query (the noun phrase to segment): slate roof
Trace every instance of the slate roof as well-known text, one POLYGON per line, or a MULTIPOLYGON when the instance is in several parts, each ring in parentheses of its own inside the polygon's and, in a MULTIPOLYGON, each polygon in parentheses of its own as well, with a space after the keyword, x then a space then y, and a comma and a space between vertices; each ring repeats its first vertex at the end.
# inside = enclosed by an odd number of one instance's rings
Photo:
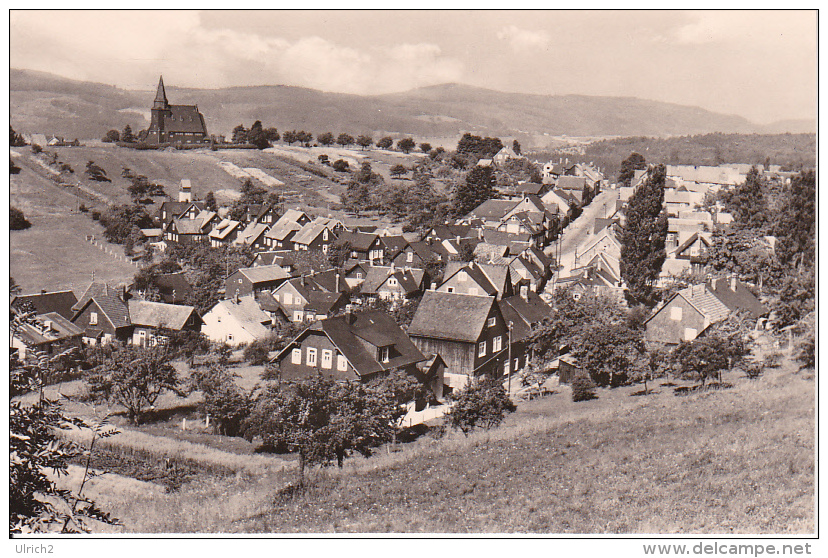
POLYGON ((121 290, 110 286, 105 283, 92 282, 72 309, 75 313, 73 319, 82 312, 87 305, 94 299, 94 300, 115 328, 125 327, 131 325, 128 305, 123 299, 121 290))
POLYGON ((133 325, 158 328, 162 327, 173 330, 179 331, 185 327, 189 319, 195 312, 195 308, 191 306, 178 305, 140 300, 130 300, 128 303, 130 318, 133 325))
POLYGON ((276 228, 284 227, 295 223, 300 229, 302 225, 298 225, 298 222, 303 216, 308 219, 311 219, 305 212, 294 209, 289 209, 274 223, 273 227, 276 228))
POLYGON ((279 241, 285 241, 302 227, 295 223, 290 223, 283 226, 278 226, 274 225, 266 234, 265 237, 279 241))
POLYGON ((530 252, 540 263, 544 270, 552 267, 553 260, 541 250, 533 246, 526 249, 526 252, 530 252))
POLYGON ((197 219, 175 218, 172 222, 171 226, 175 227, 175 231, 179 234, 202 235, 202 225, 201 221, 197 219))
POLYGON ((711 234, 703 231, 699 231, 690 236, 687 240, 675 249, 675 254, 680 254, 694 243, 695 241, 700 239, 708 248, 711 244, 711 234))
POLYGON ((71 319, 73 315, 72 307, 79 301, 71 290, 69 290, 51 292, 17 295, 13 297, 10 303, 11 307, 18 309, 26 302, 31 304, 37 315, 55 312, 67 319, 71 319))
POLYGON ((512 341, 525 339, 531 332, 532 325, 540 322, 545 318, 550 316, 551 309, 535 292, 529 292, 526 300, 518 295, 502 299, 498 303, 504 319, 507 324, 511 321, 513 325, 512 336, 512 341))
POLYGON ((396 368, 408 366, 425 361, 426 357, 422 354, 389 315, 377 310, 353 314, 347 314, 318 321, 301 333, 276 356, 273 361, 279 360, 312 331, 324 333, 348 361, 361 377, 396 368), (389 361, 384 363, 378 361, 376 348, 389 345, 393 347, 389 361))
POLYGON ((582 177, 572 176, 561 176, 556 183, 556 188, 563 190, 575 190, 582 191, 586 183, 586 179, 582 177))
POLYGON ((340 292, 329 292, 317 290, 307 291, 305 309, 313 309, 316 313, 326 315, 332 313, 338 305, 344 302, 345 295, 340 292))
POLYGON ((352 250, 366 253, 379 236, 374 233, 368 233, 352 232, 342 231, 337 239, 339 243, 349 242, 352 250))
POLYGON ((456 239, 457 235, 463 238, 467 237, 471 228, 469 225, 436 225, 425 235, 427 236, 432 233, 437 238, 441 240, 450 239, 456 239))
POLYGON ((388 266, 374 266, 368 268, 365 279, 360 287, 362 294, 376 294, 380 288, 390 276, 395 277, 406 295, 409 295, 417 291, 422 283, 425 272, 421 269, 415 268, 406 269, 394 268, 392 274, 392 267, 388 266))
POLYGON ((208 236, 213 239, 222 240, 235 230, 242 224, 238 221, 227 219, 223 219, 209 234, 208 236))
POLYGON ((525 182, 527 183, 518 184, 515 189, 516 192, 521 193, 528 194, 539 195, 543 188, 543 184, 539 184, 530 182, 525 182))
POLYGON ((396 254, 403 250, 408 245, 408 241, 401 235, 395 235, 391 236, 381 236, 380 240, 383 245, 389 254, 396 254))
POLYGON ((447 263, 444 273, 444 284, 450 279, 462 271, 466 273, 471 281, 475 282, 488 296, 495 296, 499 291, 499 287, 503 283, 495 284, 493 279, 483 271, 479 265, 473 262, 471 263, 451 261, 447 263))
POLYGON ((236 244, 252 244, 270 229, 269 225, 263 223, 259 223, 254 220, 241 232, 239 234, 234 242, 236 244))
POLYGON ((254 258, 253 263, 260 266, 265 265, 281 265, 290 252, 285 250, 278 250, 274 251, 268 251, 258 252, 254 258))
POLYGON ((296 233, 292 240, 296 244, 301 244, 310 245, 322 232, 327 227, 325 225, 314 221, 306 224, 296 233))
POLYGON ((515 234, 489 229, 482 229, 481 233, 483 242, 490 244, 509 246, 511 252, 519 252, 527 248, 531 245, 531 236, 528 234, 515 234))
POLYGON ((166 105, 172 114, 164 114, 164 131, 177 133, 186 132, 200 133, 207 134, 206 126, 202 115, 198 110, 197 105, 166 105))
POLYGON ((731 289, 732 284, 732 280, 728 278, 720 277, 707 282, 706 288, 712 292, 720 301, 732 311, 747 311, 753 318, 757 318, 767 313, 769 309, 764 306, 748 288, 745 284, 735 279, 735 291, 731 289))
POLYGON ((408 335, 413 336, 474 343, 479 339, 492 306, 496 302, 494 297, 488 296, 477 296, 428 290, 424 293, 413 319, 408 329, 408 335))
POLYGON ((503 257, 507 255, 509 251, 509 247, 504 245, 495 245, 482 242, 475 245, 474 254, 475 258, 481 258, 491 262, 493 258, 499 257, 503 257))
POLYGON ((466 217, 469 218, 477 218, 490 221, 498 221, 504 218, 506 214, 514 208, 519 202, 512 200, 503 200, 491 199, 484 202, 471 211, 466 217))
POLYGON ((20 326, 14 334, 18 338, 30 347, 80 336, 83 332, 83 330, 56 312, 49 312, 38 316, 37 323, 25 323, 20 326), (48 330, 45 326, 46 321, 51 321, 51 326, 48 330))
POLYGON ((258 266, 247 268, 242 268, 237 270, 254 284, 269 282, 282 279, 288 279, 290 276, 280 265, 271 265, 267 266, 258 266))
POLYGON ((341 292, 348 288, 348 284, 344 281, 344 277, 337 269, 330 269, 325 271, 319 271, 307 276, 306 278, 310 283, 314 283, 319 289, 331 292, 337 292, 336 275, 340 273, 339 286, 339 291, 341 292))

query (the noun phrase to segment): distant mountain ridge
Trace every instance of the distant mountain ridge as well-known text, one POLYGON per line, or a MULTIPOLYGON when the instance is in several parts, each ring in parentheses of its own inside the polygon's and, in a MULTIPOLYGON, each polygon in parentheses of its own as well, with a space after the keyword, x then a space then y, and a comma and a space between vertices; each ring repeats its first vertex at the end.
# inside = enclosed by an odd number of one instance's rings
MULTIPOLYGON (((814 132, 817 124, 806 121, 785 121, 763 126, 734 115, 719 114, 696 107, 625 97, 608 97, 573 95, 553 96, 501 92, 459 84, 436 85, 393 94, 366 96, 325 92, 294 86, 263 86, 202 89, 175 88, 173 76, 168 76, 167 94, 172 104, 198 104, 206 120, 208 131, 214 134, 229 134, 233 127, 241 123, 248 127, 257 119, 280 130, 304 129, 315 134, 327 131, 357 134, 408 134, 421 137, 457 135, 466 131, 495 136, 565 135, 570 136, 661 136, 713 133, 747 133, 814 132)), ((73 80, 41 72, 13 69, 10 73, 11 124, 20 132, 37 132, 83 138, 100 138, 111 128, 120 129, 128 123, 137 131, 148 126, 147 118, 154 94, 149 88, 143 91, 125 90, 109 85, 73 80)))

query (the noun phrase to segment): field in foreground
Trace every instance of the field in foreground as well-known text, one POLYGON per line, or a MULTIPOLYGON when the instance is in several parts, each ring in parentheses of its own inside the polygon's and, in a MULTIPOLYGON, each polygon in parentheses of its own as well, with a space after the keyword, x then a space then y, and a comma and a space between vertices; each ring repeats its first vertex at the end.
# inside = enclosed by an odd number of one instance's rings
POLYGON ((646 397, 630 396, 638 387, 599 391, 598 400, 576 404, 569 401, 566 387, 550 398, 524 403, 502 428, 467 437, 452 433, 438 440, 426 435, 396 454, 347 460, 344 471, 329 470, 314 473, 312 487, 303 494, 291 496, 283 489, 293 478, 293 470, 199 479, 168 495, 155 490, 136 491, 131 481, 120 491, 116 482, 98 486, 90 495, 124 522, 124 532, 434 532, 591 533, 806 533, 814 532, 814 380, 786 366, 752 382, 731 372, 724 378, 735 386, 677 398, 667 386, 646 397))

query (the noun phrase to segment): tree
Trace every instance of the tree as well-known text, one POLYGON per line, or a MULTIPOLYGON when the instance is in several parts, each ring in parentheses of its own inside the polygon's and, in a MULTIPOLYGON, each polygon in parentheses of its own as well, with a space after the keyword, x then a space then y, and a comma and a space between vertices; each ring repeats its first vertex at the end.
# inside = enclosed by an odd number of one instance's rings
POLYGON ((111 143, 120 141, 120 134, 118 131, 119 130, 111 129, 105 135, 101 140, 106 143, 111 143))
POLYGON ((332 244, 328 252, 327 256, 331 266, 335 268, 341 268, 350 256, 352 249, 351 243, 347 240, 341 241, 338 240, 332 244))
POLYGON ((578 402, 596 399, 597 397, 594 391, 596 385, 592 379, 586 374, 582 372, 578 372, 572 379, 572 402, 578 402))
POLYGON ((296 132, 294 131, 285 131, 282 135, 282 140, 289 145, 297 141, 296 132))
POLYGON ((152 227, 152 220, 143 206, 126 204, 110 206, 100 218, 100 222, 104 227, 104 236, 110 242, 121 244, 125 242, 135 228, 141 229, 152 227))
POLYGON ((69 418, 63 411, 59 402, 48 399, 43 395, 41 378, 37 377, 37 367, 25 367, 13 356, 10 361, 10 395, 14 397, 29 392, 41 391, 39 399, 33 405, 10 399, 9 430, 10 434, 9 517, 10 533, 37 533, 55 531, 66 533, 89 532, 93 521, 114 525, 120 524, 117 520, 99 508, 93 500, 83 495, 83 488, 88 475, 88 469, 77 492, 59 487, 55 479, 68 473, 68 463, 86 454, 91 457, 95 436, 88 451, 61 435, 59 431, 69 428, 94 428, 96 437, 108 437, 118 433, 103 422, 92 425, 78 418, 69 418))
POLYGON ((355 214, 358 216, 363 212, 367 210, 370 204, 370 192, 368 185, 355 180, 352 180, 348 185, 346 191, 341 197, 341 202, 347 211, 355 214))
POLYGON ((303 144, 306 147, 310 147, 310 143, 313 141, 313 137, 312 133, 303 131, 296 132, 296 140, 303 144))
POLYGON ((31 223, 26 219, 22 211, 16 207, 10 206, 10 219, 9 223, 10 227, 10 230, 23 230, 27 229, 31 227, 31 223))
POLYGON ((224 364, 215 362, 204 368, 198 368, 191 371, 191 382, 193 388, 203 392, 203 401, 199 403, 198 410, 211 418, 216 432, 226 436, 241 436, 243 432, 243 427, 252 410, 253 403, 250 394, 240 388, 235 381, 238 376, 229 372, 224 364))
POLYGON ((781 214, 777 216, 774 231, 778 239, 776 250, 780 261, 784 265, 796 270, 798 274, 813 268, 815 261, 815 245, 816 239, 815 216, 816 179, 813 171, 807 171, 794 178, 784 192, 784 199, 781 214))
POLYGON ((262 150, 272 146, 263 128, 262 121, 256 120, 247 135, 247 142, 262 150))
POLYGON ((373 137, 366 135, 359 135, 356 140, 357 145, 358 145, 364 150, 369 147, 373 144, 373 137))
POLYGON ((467 155, 475 159, 474 163, 481 158, 491 158, 503 148, 502 141, 498 138, 476 136, 466 132, 458 142, 457 153, 463 155, 467 155))
POLYGON ((621 164, 621 169, 618 176, 618 183, 628 188, 636 170, 642 170, 646 169, 646 162, 644 157, 638 153, 632 152, 621 164))
POLYGON ((729 342, 722 337, 717 335, 710 335, 695 338, 693 341, 680 343, 673 352, 673 358, 680 375, 700 380, 703 387, 707 379, 716 379, 720 377, 720 372, 728 368, 729 342))
POLYGON ((299 487, 303 487, 305 482, 305 470, 307 466, 327 463, 331 458, 329 440, 330 432, 325 430, 329 423, 333 409, 332 394, 335 382, 318 375, 304 381, 293 381, 269 386, 256 398, 253 409, 245 424, 245 438, 252 441, 253 437, 260 437, 265 447, 284 447, 299 454, 299 487))
POLYGON ((734 220, 739 227, 749 229, 763 233, 769 230, 774 219, 770 214, 765 193, 769 186, 755 166, 750 169, 746 177, 745 182, 732 189, 720 192, 720 196, 727 210, 733 214, 734 220))
POLYGON ((105 170, 91 161, 87 161, 85 173, 87 177, 91 180, 99 182, 111 182, 107 175, 105 170))
POLYGON ((354 137, 346 133, 341 133, 337 138, 336 143, 344 147, 351 146, 354 142, 354 137))
POLYGON ((650 169, 649 175, 629 200, 625 224, 620 234, 621 250, 621 274, 626 283, 628 296, 634 300, 651 306, 655 304, 654 284, 657 280, 666 257, 665 244, 668 226, 667 215, 663 208, 666 171, 664 165, 658 165, 650 169))
POLYGON ((180 384, 177 372, 170 362, 166 349, 161 346, 147 348, 131 346, 114 349, 102 364, 85 373, 85 380, 91 396, 98 400, 121 404, 126 410, 131 424, 139 424, 144 414, 155 402, 161 394, 170 391, 181 395, 180 384))
POLYGON ((408 137, 401 139, 397 143, 397 148, 401 151, 407 154, 411 152, 416 146, 416 144, 413 138, 408 137))
POLYGON ((218 207, 214 192, 212 190, 207 193, 204 202, 206 208, 211 211, 217 211, 218 207))
POLYGON ((320 145, 327 146, 333 145, 335 141, 333 134, 330 132, 326 132, 317 136, 317 141, 320 145))
POLYGON ((512 148, 516 155, 521 155, 521 146, 518 140, 514 138, 512 148))
POLYGON ((396 164, 391 167, 389 172, 392 177, 398 178, 408 173, 408 169, 404 165, 400 164, 396 164))
POLYGON ((460 429, 466 436, 478 426, 480 426, 487 430, 502 423, 506 414, 515 411, 516 407, 503 387, 502 382, 496 379, 470 380, 466 387, 458 395, 449 413, 445 415, 446 424, 455 429, 460 429))
POLYGON ((10 146, 15 147, 21 147, 26 145, 25 139, 13 129, 13 128, 10 124, 10 146))
POLYGON ((376 145, 381 149, 385 149, 386 150, 390 148, 393 144, 393 138, 389 137, 386 136, 377 141, 376 145))
POLYGON ((280 140, 280 135, 277 129, 273 127, 269 127, 264 130, 264 135, 267 140, 272 143, 280 140))
POLYGON ((233 129, 232 133, 232 137, 231 141, 235 144, 242 144, 247 143, 248 137, 248 131, 243 124, 239 124, 233 129))
POLYGON ((332 168, 337 172, 349 172, 349 166, 348 162, 342 159, 338 159, 332 164, 332 168))
POLYGON ((474 260, 475 256, 474 251, 476 245, 466 242, 464 242, 459 245, 458 249, 458 253, 455 257, 457 261, 470 262, 474 260))
POLYGON ((485 167, 475 166, 466 175, 465 180, 455 186, 453 201, 453 207, 455 215, 465 215, 482 203, 492 198, 496 197, 494 172, 491 167, 485 167))
POLYGON ((121 134, 120 139, 122 142, 129 143, 135 143, 136 139, 129 124, 126 124, 121 134))
POLYGON ((421 144, 420 142, 420 148, 422 152, 427 154, 432 150, 432 146, 430 143, 426 142, 422 142, 421 144))
POLYGON ((624 322, 611 324, 595 322, 579 328, 577 343, 572 343, 573 354, 590 377, 597 385, 614 387, 623 384, 633 376, 637 377, 646 372, 649 365, 643 343, 642 332, 631 328, 624 322))

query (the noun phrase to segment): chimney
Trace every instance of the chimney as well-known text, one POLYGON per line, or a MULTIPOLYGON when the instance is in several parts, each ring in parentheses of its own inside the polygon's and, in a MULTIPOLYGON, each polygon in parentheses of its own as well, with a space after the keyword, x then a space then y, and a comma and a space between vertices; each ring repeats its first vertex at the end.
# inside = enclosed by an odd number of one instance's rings
POLYGON ((44 289, 41 289, 41 294, 44 295, 48 292, 44 289))
POLYGON ((240 301, 239 295, 239 291, 237 289, 235 292, 234 299, 234 303, 238 305, 240 301))
POLYGON ((715 291, 717 290, 718 278, 713 278, 711 281, 711 287, 713 291, 715 291))
POLYGON ((735 275, 730 277, 730 287, 731 291, 735 292, 737 288, 737 279, 735 275))
POLYGON ((48 332, 53 330, 53 324, 52 320, 46 320, 43 322, 44 330, 48 332))
POLYGON ((391 275, 395 273, 395 263, 392 261, 390 265, 389 275, 391 275))
POLYGON ((529 287, 526 285, 521 285, 520 288, 520 296, 526 301, 528 301, 528 297, 529 287))
POLYGON ((336 282, 335 283, 335 292, 338 293, 340 292, 340 274, 338 271, 335 275, 336 282))

